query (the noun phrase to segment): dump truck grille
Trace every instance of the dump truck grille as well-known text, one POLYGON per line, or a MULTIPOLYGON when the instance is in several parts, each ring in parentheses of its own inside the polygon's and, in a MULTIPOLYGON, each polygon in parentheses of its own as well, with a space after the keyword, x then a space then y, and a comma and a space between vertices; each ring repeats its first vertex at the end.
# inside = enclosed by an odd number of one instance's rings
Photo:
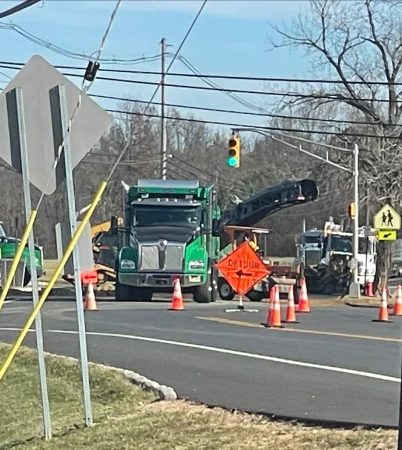
POLYGON ((306 265, 311 266, 315 266, 320 262, 321 258, 321 252, 319 251, 312 251, 306 250, 305 252, 305 256, 306 262, 305 260, 306 265))
POLYGON ((169 270, 178 271, 182 270, 184 246, 175 244, 168 244, 163 250, 157 245, 145 245, 141 246, 141 270, 169 270))

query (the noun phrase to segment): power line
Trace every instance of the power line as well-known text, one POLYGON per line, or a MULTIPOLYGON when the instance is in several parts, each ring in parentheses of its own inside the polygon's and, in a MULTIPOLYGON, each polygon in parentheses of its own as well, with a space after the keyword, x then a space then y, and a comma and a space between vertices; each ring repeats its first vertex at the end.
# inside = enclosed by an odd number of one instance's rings
MULTIPOLYGON (((83 53, 77 53, 56 45, 29 32, 20 26, 13 23, 0 23, 0 27, 1 29, 14 31, 21 36, 37 45, 38 45, 54 52, 72 59, 89 61, 88 60, 92 58, 88 55, 83 53)), ((104 64, 115 65, 132 65, 147 62, 152 62, 160 59, 161 55, 159 54, 152 56, 143 56, 132 59, 102 58, 98 60, 104 64)), ((26 63, 18 63, 20 66, 24 65, 26 63)), ((17 64, 11 62, 8 64, 12 65, 17 64)), ((81 68, 80 68, 80 70, 86 70, 81 68)))
MULTIPOLYGON (((177 160, 182 163, 195 170, 203 172, 211 176, 211 173, 203 169, 202 169, 198 166, 192 164, 176 156, 176 154, 172 153, 172 158, 177 160)), ((218 173, 219 177, 224 181, 229 184, 233 183, 232 182, 221 175, 221 173, 218 173)))
MULTIPOLYGON (((208 91, 218 91, 230 93, 236 93, 271 96, 282 97, 289 97, 304 98, 314 100, 321 100, 326 99, 347 102, 356 101, 373 102, 373 99, 365 98, 359 98, 355 99, 351 97, 347 97, 341 94, 308 94, 284 92, 278 92, 255 90, 250 90, 230 88, 211 87, 170 83, 165 83, 166 87, 185 89, 190 89, 208 91)), ((145 81, 141 80, 126 79, 111 77, 103 77, 101 76, 96 78, 105 81, 154 86, 160 87, 160 82, 145 81)), ((375 102, 382 103, 401 103, 402 100, 398 100, 376 99, 375 102)), ((79 74, 63 73, 65 76, 74 77, 82 77, 79 74)), ((2 65, 0 65, 0 68, 13 69, 17 69, 19 68, 2 65)))
MULTIPOLYGON (((245 128, 284 132, 303 133, 334 136, 349 137, 365 137, 370 138, 393 139, 402 139, 398 136, 381 136, 372 134, 356 133, 348 133, 324 131, 312 130, 308 130, 289 128, 266 126, 258 126, 250 124, 243 124, 226 122, 206 120, 179 117, 165 116, 166 119, 188 122, 200 123, 214 125, 220 125, 227 126, 234 129, 239 128, 245 128)), ((152 114, 137 112, 132 112, 110 109, 106 109, 107 112, 124 114, 136 116, 143 116, 151 118, 160 118, 161 116, 157 114, 152 114)))
POLYGON ((205 78, 203 78, 201 73, 188 59, 183 56, 179 55, 179 59, 187 68, 189 70, 194 74, 197 75, 202 82, 211 87, 214 87, 225 95, 243 106, 244 106, 258 112, 265 112, 265 110, 251 102, 236 94, 229 92, 222 92, 222 88, 219 84, 205 78))
MULTIPOLYGON (((199 17, 207 2, 207 0, 204 0, 204 1, 201 7, 190 26, 188 30, 178 48, 169 65, 165 72, 165 77, 169 72, 169 71, 177 57, 181 49, 186 41, 197 21, 199 17)), ((148 103, 146 110, 148 109, 156 95, 161 84, 161 82, 153 84, 157 84, 157 86, 153 95, 148 103)), ((164 87, 168 86, 164 81, 164 87)))
MULTIPOLYGON (((327 119, 308 117, 273 114, 269 113, 259 113, 255 112, 234 110, 205 107, 177 104, 165 103, 165 106, 173 108, 179 108, 202 111, 206 111, 222 113, 248 115, 262 117, 276 118, 294 120, 312 121, 316 122, 331 123, 342 124, 365 125, 376 125, 378 124, 362 121, 331 119, 327 119)), ((90 97, 108 99, 142 104, 148 102, 143 100, 133 99, 123 97, 103 95, 101 94, 90 94, 90 97)), ((151 105, 161 106, 161 102, 151 102, 151 105)), ((402 124, 397 124, 394 126, 402 126, 402 124)))
MULTIPOLYGON (((194 177, 195 177, 197 180, 200 176, 206 178, 212 178, 211 174, 206 171, 201 169, 198 166, 196 169, 198 173, 194 172, 189 169, 181 167, 173 161, 170 158, 169 163, 175 167, 175 168, 185 172, 194 177)), ((219 182, 215 184, 215 185, 227 191, 232 192, 236 192, 242 195, 246 194, 244 190, 239 189, 235 187, 226 185, 219 182)))
POLYGON ((7 10, 0 13, 0 19, 10 16, 40 2, 42 0, 25 0, 25 1, 7 10))
MULTIPOLYGON (((207 0, 204 0, 202 5, 190 26, 183 39, 176 54, 172 60, 166 71, 164 75, 166 75, 174 62, 177 55, 178 55, 179 51, 183 46, 189 36, 199 17, 207 2, 207 0)), ((126 144, 118 157, 107 178, 105 182, 109 182, 113 174, 128 148, 131 142, 132 137, 133 133, 133 127, 131 127, 129 136, 127 140, 126 144)), ((157 86, 154 92, 145 109, 145 113, 147 111, 157 92, 161 83, 161 82, 156 83, 157 86)))
MULTIPOLYGON (((47 180, 45 188, 42 192, 37 205, 36 210, 38 210, 44 198, 47 187, 52 177, 52 172, 55 171, 58 164, 61 158, 64 148, 65 142, 68 137, 70 133, 73 122, 82 104, 83 95, 87 93, 92 86, 95 81, 96 77, 89 83, 89 85, 85 86, 85 77, 83 77, 82 82, 81 88, 79 93, 78 100, 76 106, 68 123, 67 129, 63 138, 62 142, 58 148, 57 154, 51 171, 47 180)), ((122 0, 117 0, 116 5, 110 17, 106 30, 103 35, 98 49, 92 54, 96 55, 94 66, 99 60, 105 43, 109 33, 112 25, 114 21, 118 10, 121 4, 122 0)))
MULTIPOLYGON (((344 81, 331 79, 295 78, 271 77, 260 77, 244 75, 244 76, 213 74, 208 74, 198 73, 200 74, 177 72, 172 72, 168 75, 173 77, 194 78, 220 79, 225 80, 248 81, 268 82, 311 83, 336 84, 344 84, 344 81)), ((160 72, 156 71, 147 71, 124 69, 100 69, 104 72, 125 74, 150 75, 160 76, 160 72)), ((372 81, 345 80, 347 84, 356 85, 372 85, 395 86, 402 86, 402 82, 372 81)), ((65 65, 56 66, 56 68, 73 70, 85 70, 85 68, 81 67, 65 65)), ((0 61, 0 64, 12 64, 21 65, 22 63, 9 62, 5 61, 0 61)))

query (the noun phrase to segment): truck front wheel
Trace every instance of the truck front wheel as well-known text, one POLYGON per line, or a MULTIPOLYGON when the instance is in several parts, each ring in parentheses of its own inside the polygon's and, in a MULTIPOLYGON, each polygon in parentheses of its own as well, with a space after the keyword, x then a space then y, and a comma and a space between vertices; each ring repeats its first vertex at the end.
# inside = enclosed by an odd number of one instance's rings
POLYGON ((254 290, 250 290, 246 295, 247 298, 252 302, 260 302, 264 299, 265 295, 263 292, 258 291, 254 290))
POLYGON ((205 303, 216 302, 218 294, 217 278, 217 272, 215 268, 213 268, 207 279, 207 283, 203 285, 197 287, 197 289, 193 295, 193 300, 198 303, 205 303))
POLYGON ((116 278, 115 291, 115 300, 118 301, 128 301, 132 300, 131 291, 131 286, 123 284, 121 284, 116 278))
POLYGON ((233 300, 235 296, 235 292, 234 291, 230 285, 224 278, 220 278, 218 282, 218 292, 221 299, 229 301, 233 300))

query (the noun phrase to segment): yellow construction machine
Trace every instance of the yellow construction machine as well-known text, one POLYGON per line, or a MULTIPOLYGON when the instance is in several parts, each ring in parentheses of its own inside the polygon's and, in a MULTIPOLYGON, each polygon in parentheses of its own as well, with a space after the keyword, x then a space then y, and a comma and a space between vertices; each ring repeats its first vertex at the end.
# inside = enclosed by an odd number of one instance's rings
MULTIPOLYGON (((110 233, 110 220, 91 227, 92 246, 94 262, 94 269, 98 275, 98 286, 107 282, 115 282, 116 277, 115 270, 115 261, 119 246, 118 236, 115 236, 110 233)), ((74 282, 74 274, 65 274, 62 279, 73 284, 74 282)), ((119 216, 117 225, 122 226, 123 219, 119 216)))

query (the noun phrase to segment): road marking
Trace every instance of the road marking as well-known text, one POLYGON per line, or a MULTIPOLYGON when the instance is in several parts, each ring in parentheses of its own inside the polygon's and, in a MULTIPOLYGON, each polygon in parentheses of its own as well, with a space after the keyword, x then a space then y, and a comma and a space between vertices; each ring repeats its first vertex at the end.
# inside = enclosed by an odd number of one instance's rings
MULTIPOLYGON (((335 336, 339 337, 348 338, 368 340, 372 340, 397 343, 401 343, 402 340, 397 338, 390 338, 378 336, 351 334, 346 333, 315 330, 295 328, 273 328, 269 330, 280 332, 290 332, 310 334, 321 335, 335 336)), ((198 316, 197 319, 217 322, 222 323, 263 329, 265 327, 259 324, 233 320, 229 319, 213 317, 204 317, 198 316)))
MULTIPOLYGON (((91 332, 86 332, 87 335, 93 336, 115 338, 124 339, 169 345, 180 347, 190 348, 224 354, 244 357, 254 359, 307 368, 331 372, 341 373, 396 383, 402 382, 400 378, 379 374, 332 366, 323 365, 269 356, 215 347, 176 341, 167 340, 140 336, 111 333, 91 332)), ((66 334, 77 335, 78 331, 56 330, 46 330, 46 332, 58 334, 66 334)), ((0 328, 0 331, 21 331, 21 329, 15 328, 0 328)), ((29 331, 33 332, 36 330, 30 329, 29 331)))

